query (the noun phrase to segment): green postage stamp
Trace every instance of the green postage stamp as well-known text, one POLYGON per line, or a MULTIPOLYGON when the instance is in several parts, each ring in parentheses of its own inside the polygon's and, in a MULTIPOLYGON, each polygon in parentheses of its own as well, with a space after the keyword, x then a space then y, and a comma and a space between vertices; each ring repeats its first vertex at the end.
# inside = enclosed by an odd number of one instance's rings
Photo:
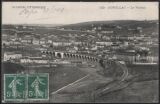
POLYGON ((7 101, 11 101, 15 100, 13 101, 22 100, 48 100, 49 98, 49 87, 48 78, 49 80, 48 74, 44 73, 40 73, 42 74, 5 74, 4 77, 4 100, 7 101))
POLYGON ((26 88, 27 90, 26 85, 26 77, 25 75, 11 74, 5 74, 4 77, 5 78, 4 81, 4 99, 7 100, 21 100, 25 99, 26 93, 26 88))
POLYGON ((48 93, 49 95, 48 90, 48 86, 49 88, 48 83, 48 74, 37 74, 39 75, 35 74, 31 74, 33 75, 28 75, 28 85, 27 83, 28 87, 28 97, 26 98, 34 100, 39 99, 39 100, 42 99, 48 99, 48 93))

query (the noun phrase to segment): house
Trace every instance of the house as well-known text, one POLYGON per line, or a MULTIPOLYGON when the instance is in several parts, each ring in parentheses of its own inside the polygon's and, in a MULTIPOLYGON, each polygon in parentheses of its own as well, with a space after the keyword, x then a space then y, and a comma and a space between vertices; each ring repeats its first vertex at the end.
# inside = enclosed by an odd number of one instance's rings
POLYGON ((98 49, 97 46, 95 46, 90 49, 92 50, 97 50, 98 49))
POLYGON ((101 33, 103 33, 110 34, 115 32, 112 31, 101 31, 101 33))
POLYGON ((140 32, 142 32, 142 27, 137 27, 137 30, 140 32))
POLYGON ((83 43, 81 42, 72 42, 72 44, 77 45, 81 45, 83 43))
POLYGON ((128 46, 129 44, 129 42, 125 41, 124 44, 124 46, 128 46))
POLYGON ((98 30, 101 30, 103 28, 100 26, 98 26, 98 30))
POLYGON ((120 26, 116 26, 117 29, 122 29, 122 27, 120 26))
POLYGON ((29 59, 22 58, 21 60, 20 58, 20 63, 31 63, 31 60, 29 59))
POLYGON ((48 40, 47 43, 52 43, 52 40, 48 40))
POLYGON ((10 45, 10 42, 8 41, 2 40, 2 45, 10 45))
POLYGON ((23 43, 27 43, 27 40, 26 39, 22 39, 21 42, 23 43))
POLYGON ((78 51, 73 48, 71 48, 67 51, 71 53, 76 53, 78 51))
POLYGON ((13 44, 16 45, 21 45, 21 43, 17 41, 14 41, 13 44))
POLYGON ((103 45, 108 46, 112 45, 112 42, 96 42, 97 45, 103 45))
POLYGON ((23 63, 30 63, 43 64, 47 64, 48 62, 48 60, 46 59, 42 59, 42 57, 27 57, 29 58, 24 58, 20 59, 20 62, 23 63))
POLYGON ((130 37, 129 35, 128 40, 134 40, 135 37, 131 36, 130 37))
POLYGON ((40 43, 38 39, 33 39, 32 44, 37 45, 41 44, 40 43))
POLYGON ((8 39, 8 35, 6 34, 2 34, 2 38, 3 40, 7 40, 8 39))
POLYGON ((27 43, 31 44, 32 42, 32 37, 26 37, 28 36, 25 37, 19 41, 23 42, 21 43, 29 44, 27 43))
POLYGON ((53 46, 68 46, 72 44, 71 42, 53 42, 53 44, 52 42, 53 46))
POLYGON ((52 42, 53 46, 61 46, 62 44, 62 42, 52 42))
POLYGON ((102 38, 106 40, 110 40, 110 37, 108 36, 103 36, 102 38))
POLYGON ((45 38, 43 38, 39 40, 39 44, 46 44, 46 42, 45 38))
POLYGON ((72 44, 73 43, 67 42, 63 42, 62 45, 64 46, 68 46, 72 44))
POLYGON ((22 58, 22 54, 18 53, 10 52, 5 52, 4 55, 4 59, 2 60, 6 61, 14 59, 18 59, 22 58))
POLYGON ((128 28, 129 31, 133 31, 137 29, 128 28))
POLYGON ((43 64, 47 64, 48 62, 48 60, 38 59, 20 59, 20 62, 23 63, 32 63, 43 64))

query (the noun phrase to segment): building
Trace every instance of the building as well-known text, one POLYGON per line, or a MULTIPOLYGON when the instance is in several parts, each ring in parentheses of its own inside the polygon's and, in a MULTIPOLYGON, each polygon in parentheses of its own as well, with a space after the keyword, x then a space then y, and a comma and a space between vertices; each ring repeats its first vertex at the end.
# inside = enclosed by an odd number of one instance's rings
POLYGON ((48 60, 46 59, 41 58, 43 57, 26 57, 28 58, 24 58, 20 59, 20 63, 30 63, 43 64, 47 64, 48 62, 48 60))
POLYGON ((20 62, 23 63, 30 63, 43 64, 47 64, 48 62, 48 60, 38 59, 20 59, 20 62))
POLYGON ((8 41, 2 40, 2 45, 10 45, 10 41, 8 41))
POLYGON ((110 46, 112 45, 112 42, 96 42, 97 45, 101 45, 110 46))
POLYGON ((45 38, 41 38, 43 39, 40 39, 39 43, 42 44, 46 44, 46 42, 45 38))
POLYGON ((72 44, 71 42, 53 42, 53 44, 52 42, 53 46, 68 46, 72 44))
POLYGON ((115 32, 111 31, 101 31, 101 33, 109 34, 113 34, 115 32))
POLYGON ((39 45, 40 43, 41 42, 37 39, 33 39, 32 43, 35 45, 39 45))
POLYGON ((52 40, 49 39, 47 42, 48 43, 52 43, 52 40))
POLYGON ((21 38, 21 42, 26 43, 27 43, 31 44, 32 42, 32 38, 33 40, 32 36, 25 36, 22 40, 21 38))
POLYGON ((4 59, 2 60, 6 61, 14 59, 18 59, 22 58, 22 54, 11 52, 5 52, 4 55, 4 59))

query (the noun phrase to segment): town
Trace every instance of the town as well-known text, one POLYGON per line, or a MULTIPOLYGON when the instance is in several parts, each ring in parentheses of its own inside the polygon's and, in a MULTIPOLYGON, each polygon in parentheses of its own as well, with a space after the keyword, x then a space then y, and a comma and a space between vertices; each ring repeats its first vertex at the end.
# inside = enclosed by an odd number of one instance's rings
POLYGON ((22 63, 48 64, 48 59, 46 55, 42 54, 42 51, 50 50, 51 51, 59 51, 72 53, 76 53, 86 55, 90 55, 95 56, 101 58, 105 58, 110 57, 122 60, 128 63, 137 63, 135 62, 144 63, 158 63, 158 30, 158 21, 113 21, 108 23, 98 22, 84 23, 69 25, 50 27, 52 26, 40 26, 18 25, 4 25, 2 29, 2 35, 3 61, 10 61, 22 63), (151 30, 153 31, 148 31, 151 30))

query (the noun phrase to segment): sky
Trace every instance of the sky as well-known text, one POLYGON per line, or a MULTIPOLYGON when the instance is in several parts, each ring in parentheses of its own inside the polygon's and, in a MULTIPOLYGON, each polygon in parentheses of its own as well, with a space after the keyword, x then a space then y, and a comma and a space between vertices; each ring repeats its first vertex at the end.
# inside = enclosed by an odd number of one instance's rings
POLYGON ((94 21, 100 21, 121 20, 158 20, 158 2, 3 2, 2 5, 2 24, 71 24, 83 22, 94 21))

